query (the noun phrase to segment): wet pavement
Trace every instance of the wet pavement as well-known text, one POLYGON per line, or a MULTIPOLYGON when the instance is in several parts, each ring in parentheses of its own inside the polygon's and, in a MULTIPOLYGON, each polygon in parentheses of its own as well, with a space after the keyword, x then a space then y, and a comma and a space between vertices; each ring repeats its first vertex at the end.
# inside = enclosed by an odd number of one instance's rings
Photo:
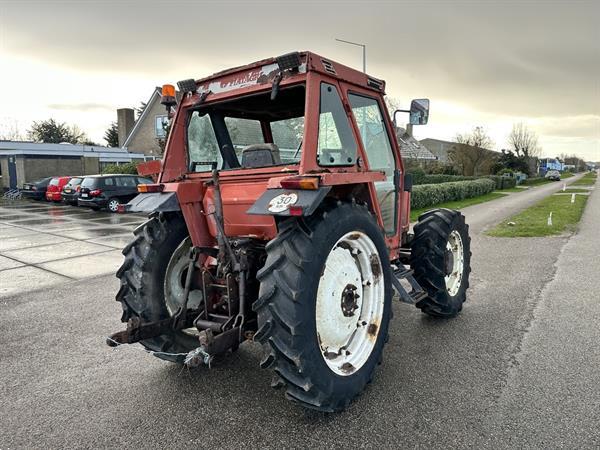
POLYGON ((58 284, 73 280, 115 273, 122 261, 121 249, 130 241, 132 230, 145 220, 145 216, 134 214, 122 215, 59 204, 24 200, 14 201, 1 200, 0 205, 0 297, 9 296, 58 284))

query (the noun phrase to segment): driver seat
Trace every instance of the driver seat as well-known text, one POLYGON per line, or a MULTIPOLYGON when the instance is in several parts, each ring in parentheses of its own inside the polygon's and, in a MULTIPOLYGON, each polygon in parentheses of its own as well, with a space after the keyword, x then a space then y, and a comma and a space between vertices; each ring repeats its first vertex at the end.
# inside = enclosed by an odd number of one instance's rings
POLYGON ((245 147, 242 151, 241 166, 245 168, 253 168, 269 166, 281 164, 280 152, 278 146, 272 143, 265 143, 261 144, 256 144, 245 147))

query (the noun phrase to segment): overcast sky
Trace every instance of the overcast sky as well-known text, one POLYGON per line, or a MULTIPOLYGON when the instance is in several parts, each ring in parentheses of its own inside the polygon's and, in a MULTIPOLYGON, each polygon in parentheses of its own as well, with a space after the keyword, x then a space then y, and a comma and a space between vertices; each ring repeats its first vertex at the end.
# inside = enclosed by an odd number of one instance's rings
POLYGON ((116 117, 116 108, 136 106, 150 96, 153 87, 187 78, 200 78, 215 71, 295 50, 311 50, 356 68, 362 68, 361 48, 335 42, 334 37, 367 43, 367 72, 386 81, 388 94, 408 106, 411 98, 428 97, 432 100, 429 126, 414 127, 416 136, 449 139, 478 125, 484 126, 500 148, 506 147, 506 137, 514 122, 524 121, 539 134, 545 157, 574 152, 590 160, 600 161, 600 1, 417 1, 361 2, 285 1, 204 2, 200 1, 12 1, 0 0, 0 132, 16 123, 24 131, 33 120, 52 118, 76 124, 97 142, 101 142, 104 131, 116 117))

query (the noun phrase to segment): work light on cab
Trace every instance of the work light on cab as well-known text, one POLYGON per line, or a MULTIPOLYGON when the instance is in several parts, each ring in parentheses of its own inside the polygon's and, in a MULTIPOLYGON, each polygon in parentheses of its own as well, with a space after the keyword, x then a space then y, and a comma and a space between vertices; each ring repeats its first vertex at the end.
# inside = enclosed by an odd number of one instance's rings
POLYGON ((161 104, 167 107, 167 109, 176 105, 175 89, 174 85, 166 84, 162 86, 161 96, 162 96, 161 100, 161 104))

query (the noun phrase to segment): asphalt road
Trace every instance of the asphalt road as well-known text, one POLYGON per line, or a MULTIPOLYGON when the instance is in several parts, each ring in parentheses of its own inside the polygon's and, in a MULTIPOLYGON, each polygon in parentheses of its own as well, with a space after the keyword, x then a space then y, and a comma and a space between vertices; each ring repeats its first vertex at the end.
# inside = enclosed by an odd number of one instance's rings
POLYGON ((304 410, 285 400, 281 391, 270 389, 271 374, 259 368, 260 350, 254 343, 243 344, 238 352, 208 367, 189 370, 158 360, 133 346, 110 349, 104 345, 104 336, 121 328, 119 305, 113 300, 119 283, 112 275, 64 282, 41 290, 0 298, 0 448, 126 447, 163 448, 188 447, 268 448, 289 447, 353 447, 592 448, 600 446, 600 355, 598 351, 600 272, 598 261, 600 243, 595 235, 600 217, 600 195, 596 192, 591 195, 580 233, 572 237, 502 239, 483 236, 482 230, 560 187, 557 183, 464 209, 472 232, 473 269, 467 303, 460 317, 446 321, 432 320, 410 305, 394 304, 395 314, 385 358, 368 390, 343 413, 327 415, 304 410))

